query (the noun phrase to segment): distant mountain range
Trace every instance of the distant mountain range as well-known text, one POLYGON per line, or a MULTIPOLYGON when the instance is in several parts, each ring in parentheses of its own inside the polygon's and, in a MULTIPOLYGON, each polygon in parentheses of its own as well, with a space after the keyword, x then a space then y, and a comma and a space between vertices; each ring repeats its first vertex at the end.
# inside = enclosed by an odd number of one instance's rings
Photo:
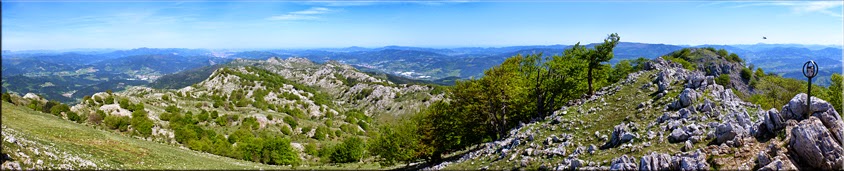
MULTIPOLYGON (((396 76, 438 84, 453 84, 453 80, 480 77, 486 69, 499 64, 506 58, 520 54, 525 55, 539 53, 546 55, 558 55, 571 45, 536 45, 532 46, 436 48, 397 46, 389 46, 374 48, 357 47, 304 49, 222 50, 171 48, 142 48, 126 50, 102 49, 85 49, 64 51, 50 50, 15 51, 2 50, 2 91, 9 91, 21 93, 34 92, 45 95, 49 99, 56 99, 66 102, 72 102, 79 99, 77 91, 103 91, 109 89, 116 91, 127 85, 145 85, 165 75, 218 64, 224 64, 234 59, 257 59, 301 57, 320 63, 335 61, 351 65, 362 71, 373 73, 385 73, 391 77, 396 76)), ((609 64, 614 64, 621 60, 634 59, 641 57, 652 59, 688 47, 713 47, 717 49, 724 49, 737 54, 747 62, 766 71, 791 78, 804 79, 799 68, 808 60, 815 60, 821 67, 820 74, 814 82, 820 85, 829 85, 829 78, 832 73, 842 73, 842 48, 838 46, 788 44, 722 45, 703 45, 695 46, 622 42, 614 49, 614 57, 609 64)), ((189 80, 185 83, 179 84, 177 80, 167 80, 168 85, 191 85, 189 80)), ((586 44, 590 48, 597 44, 586 44)), ((194 78, 190 80, 200 80, 204 78, 194 78)))

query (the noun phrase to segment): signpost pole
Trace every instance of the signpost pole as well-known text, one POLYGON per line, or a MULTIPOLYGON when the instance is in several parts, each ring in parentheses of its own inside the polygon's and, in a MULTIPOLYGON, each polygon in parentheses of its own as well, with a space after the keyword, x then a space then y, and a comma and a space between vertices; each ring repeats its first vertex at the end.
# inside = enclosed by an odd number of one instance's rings
POLYGON ((807 118, 814 112, 811 108, 811 96, 812 78, 816 76, 819 68, 815 62, 811 60, 809 60, 804 64, 803 69, 803 73, 808 79, 807 103, 807 112, 804 117, 807 118))

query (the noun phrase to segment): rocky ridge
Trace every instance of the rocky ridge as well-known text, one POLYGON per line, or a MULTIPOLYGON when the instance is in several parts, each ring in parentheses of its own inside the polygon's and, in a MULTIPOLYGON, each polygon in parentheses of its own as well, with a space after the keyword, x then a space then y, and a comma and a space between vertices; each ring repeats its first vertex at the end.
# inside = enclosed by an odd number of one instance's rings
POLYGON ((840 170, 844 161, 841 149, 844 124, 839 115, 827 102, 816 98, 812 100, 812 112, 806 112, 805 94, 798 95, 782 108, 781 113, 775 109, 763 110, 757 105, 742 101, 732 91, 714 82, 714 76, 700 71, 687 71, 681 65, 658 58, 645 64, 645 70, 631 74, 624 80, 601 89, 594 95, 571 101, 562 109, 547 117, 512 129, 504 139, 478 145, 453 161, 447 161, 425 169, 463 169, 467 168, 498 169, 525 168, 556 170, 580 169, 619 170, 700 170, 719 169, 760 170, 807 169, 840 170), (608 103, 612 98, 621 105, 608 103), (776 134, 788 134, 783 137, 775 138, 776 134), (808 119, 802 116, 812 113, 808 119))

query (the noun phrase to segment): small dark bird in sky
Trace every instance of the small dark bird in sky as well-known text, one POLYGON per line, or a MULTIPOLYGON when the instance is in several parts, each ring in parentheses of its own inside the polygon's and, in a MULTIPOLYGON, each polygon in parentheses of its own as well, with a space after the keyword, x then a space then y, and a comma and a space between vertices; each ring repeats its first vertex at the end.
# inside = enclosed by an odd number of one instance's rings
POLYGON ((763 39, 767 39, 768 38, 763 36, 763 39))

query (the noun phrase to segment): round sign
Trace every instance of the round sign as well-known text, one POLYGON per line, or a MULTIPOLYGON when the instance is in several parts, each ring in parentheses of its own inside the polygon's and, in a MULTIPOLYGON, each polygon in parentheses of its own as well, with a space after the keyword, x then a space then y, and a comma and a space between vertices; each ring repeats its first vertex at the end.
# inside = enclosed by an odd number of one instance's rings
POLYGON ((805 77, 812 78, 816 76, 819 68, 815 62, 811 60, 805 63, 803 67, 803 74, 805 77))

